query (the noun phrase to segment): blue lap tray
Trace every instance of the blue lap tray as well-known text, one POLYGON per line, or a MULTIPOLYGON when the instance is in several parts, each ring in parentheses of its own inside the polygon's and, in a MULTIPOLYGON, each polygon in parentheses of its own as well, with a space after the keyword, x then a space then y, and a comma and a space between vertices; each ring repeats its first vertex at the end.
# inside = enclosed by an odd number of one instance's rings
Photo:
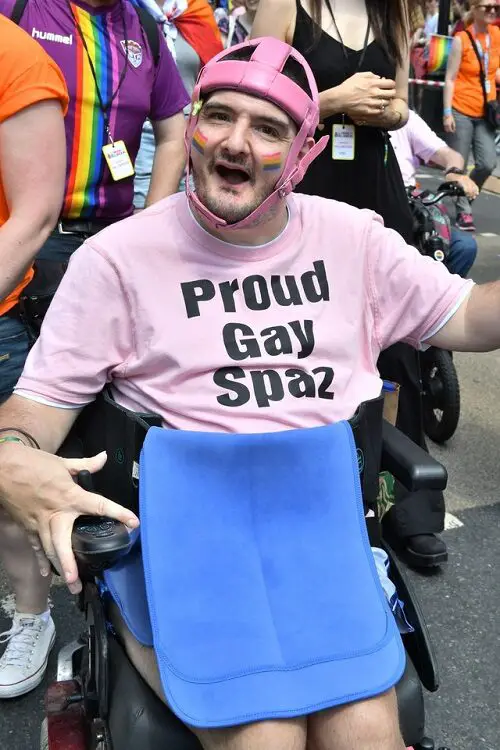
POLYGON ((154 642, 164 690, 172 709, 184 722, 200 728, 233 725, 261 719, 296 716, 381 693, 395 684, 403 672, 405 659, 401 640, 378 578, 367 535, 361 497, 355 445, 349 423, 341 422, 330 426, 253 435, 200 433, 150 428, 146 438, 140 463, 140 503, 142 547, 147 595, 154 642))

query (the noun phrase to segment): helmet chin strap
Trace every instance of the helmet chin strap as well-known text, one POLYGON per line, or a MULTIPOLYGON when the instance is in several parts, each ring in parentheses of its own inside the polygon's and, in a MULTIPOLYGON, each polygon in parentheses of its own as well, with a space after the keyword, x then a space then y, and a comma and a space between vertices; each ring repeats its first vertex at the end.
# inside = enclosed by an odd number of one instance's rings
POLYGON ((189 156, 187 160, 186 191, 188 199, 192 205, 215 229, 238 230, 255 226, 263 216, 289 195, 303 178, 310 164, 324 149, 330 137, 324 136, 293 166, 305 142, 304 124, 296 137, 288 155, 282 174, 278 180, 272 193, 255 209, 246 217, 236 223, 229 223, 209 210, 201 201, 191 187, 191 160, 189 156))

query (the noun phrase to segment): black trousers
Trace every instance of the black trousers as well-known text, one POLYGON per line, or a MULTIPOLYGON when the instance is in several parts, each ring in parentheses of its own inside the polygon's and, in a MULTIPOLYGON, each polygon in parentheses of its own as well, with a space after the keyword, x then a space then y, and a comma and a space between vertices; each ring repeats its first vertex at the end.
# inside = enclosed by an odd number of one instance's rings
MULTIPOLYGON (((400 387, 399 405, 397 427, 417 444, 427 450, 423 428, 421 383, 418 351, 409 345, 398 343, 381 353, 377 364, 382 378, 398 383, 400 387)), ((392 531, 401 539, 418 534, 440 533, 443 529, 445 509, 443 492, 437 491, 419 491, 411 493, 397 483, 396 488, 396 502, 388 514, 392 531)))

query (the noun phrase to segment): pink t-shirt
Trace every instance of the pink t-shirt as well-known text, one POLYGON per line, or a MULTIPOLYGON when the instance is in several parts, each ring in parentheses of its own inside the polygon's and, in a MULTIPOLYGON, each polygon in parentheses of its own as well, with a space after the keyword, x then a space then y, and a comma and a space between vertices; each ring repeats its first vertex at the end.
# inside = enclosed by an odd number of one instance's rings
POLYGON ((128 407, 160 413, 166 426, 189 430, 259 432, 322 425, 350 417, 360 402, 378 395, 382 385, 375 365, 381 350, 402 339, 417 346, 444 323, 467 295, 472 282, 450 275, 443 265, 423 256, 406 244, 396 232, 386 229, 375 213, 317 197, 295 195, 289 199, 289 221, 285 230, 272 243, 256 248, 229 245, 209 235, 192 217, 185 195, 179 193, 99 233, 75 253, 18 384, 17 394, 68 407, 86 405, 111 380, 118 401, 128 407))
POLYGON ((446 143, 442 140, 436 134, 418 114, 410 110, 408 122, 403 128, 390 132, 391 142, 394 149, 403 178, 405 186, 411 186, 415 184, 415 173, 422 162, 428 163, 436 152, 446 147, 446 143))

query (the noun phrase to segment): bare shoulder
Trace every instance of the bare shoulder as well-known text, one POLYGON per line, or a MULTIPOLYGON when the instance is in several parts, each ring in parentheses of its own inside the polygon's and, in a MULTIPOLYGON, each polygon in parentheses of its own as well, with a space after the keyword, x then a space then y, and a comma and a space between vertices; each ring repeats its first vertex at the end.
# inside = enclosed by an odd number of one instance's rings
POLYGON ((291 44, 293 39, 296 19, 296 4, 295 0, 260 0, 256 16, 252 30, 252 37, 255 38, 267 36, 271 36, 291 44))

